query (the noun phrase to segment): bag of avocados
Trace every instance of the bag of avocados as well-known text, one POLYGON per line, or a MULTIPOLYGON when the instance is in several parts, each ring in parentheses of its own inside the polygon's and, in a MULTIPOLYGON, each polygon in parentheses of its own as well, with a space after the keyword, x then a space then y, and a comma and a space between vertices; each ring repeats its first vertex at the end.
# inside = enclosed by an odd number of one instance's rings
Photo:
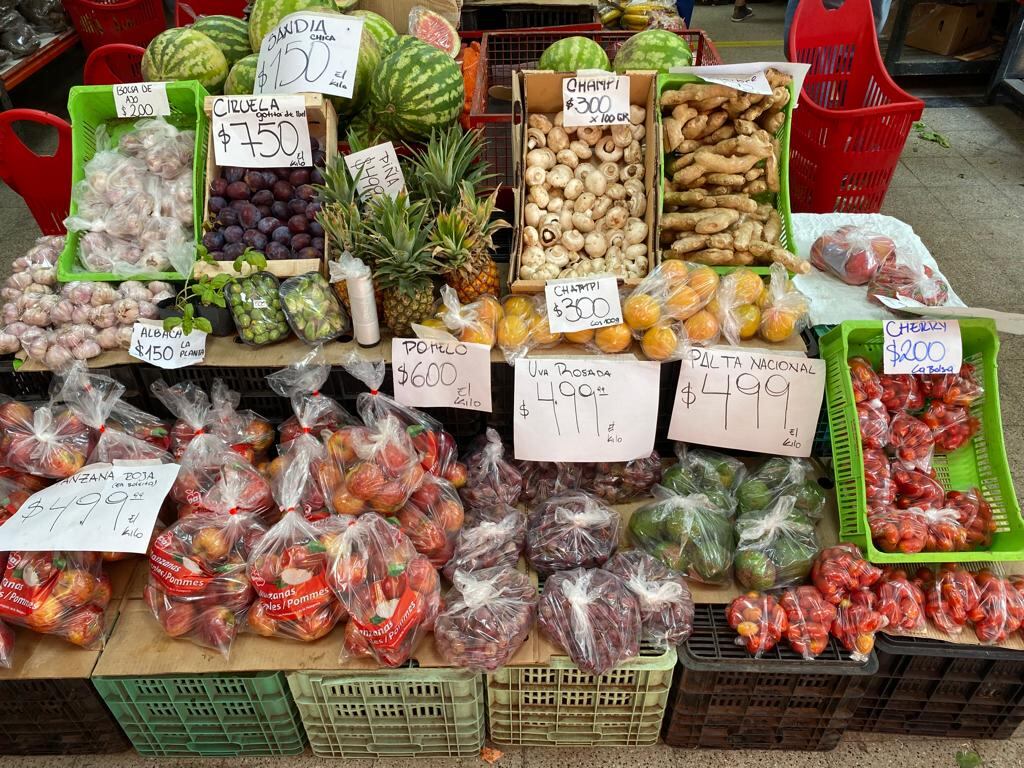
POLYGON ((678 462, 663 472, 660 484, 671 492, 682 495, 704 494, 719 508, 728 510, 731 515, 736 509, 735 489, 742 483, 746 472, 744 465, 734 457, 705 449, 689 450, 683 443, 677 443, 675 449, 678 462))
POLYGON ((815 529, 814 521, 801 510, 796 508, 796 496, 781 496, 770 507, 740 515, 735 522, 737 542, 734 564, 737 580, 747 589, 760 591, 799 583, 805 579, 820 548, 815 529))
POLYGON ((738 485, 736 493, 739 514, 766 509, 782 496, 792 496, 795 500, 795 508, 814 520, 822 517, 825 501, 825 493, 818 481, 819 473, 811 462, 805 459, 784 457, 770 457, 754 472, 745 476, 738 485))

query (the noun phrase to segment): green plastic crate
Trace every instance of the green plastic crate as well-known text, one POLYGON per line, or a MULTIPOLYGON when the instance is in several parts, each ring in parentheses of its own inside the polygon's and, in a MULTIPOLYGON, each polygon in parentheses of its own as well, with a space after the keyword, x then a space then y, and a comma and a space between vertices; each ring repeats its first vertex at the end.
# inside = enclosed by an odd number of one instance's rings
MULTIPOLYGON (((782 231, 780 237, 780 244, 792 253, 797 253, 793 233, 789 186, 789 156, 793 106, 796 96, 793 82, 789 83, 790 99, 784 110, 785 120, 775 136, 780 141, 780 191, 774 195, 766 194, 761 202, 771 202, 780 215, 782 222, 782 231)), ((659 135, 662 135, 662 117, 660 105, 661 94, 667 89, 673 89, 689 82, 706 82, 700 77, 690 74, 659 74, 657 84, 659 106, 656 118, 659 135)), ((661 176, 661 198, 658 202, 659 208, 659 223, 664 207, 666 161, 666 153, 660 153, 659 159, 661 176)), ((747 267, 759 275, 768 275, 771 267, 761 266, 747 267)), ((726 274, 733 271, 738 267, 713 267, 720 274, 726 274)), ((656 242, 660 242, 660 225, 656 242)))
POLYGON ((487 683, 490 737, 496 744, 569 747, 596 746, 641 746, 657 744, 667 703, 677 656, 676 650, 642 646, 641 655, 598 677, 582 671, 567 657, 554 656, 545 665, 502 668, 488 676, 487 683))
POLYGON ((945 490, 966 490, 979 487, 992 508, 997 528, 990 549, 970 552, 902 554, 881 552, 874 547, 868 529, 861 439, 847 359, 862 355, 878 369, 881 365, 883 338, 882 323, 877 321, 844 322, 821 338, 821 356, 826 362, 826 391, 841 539, 856 543, 873 563, 899 562, 910 563, 1005 561, 1024 559, 1024 529, 1005 451, 999 401, 997 360, 999 344, 994 322, 984 319, 959 319, 964 359, 976 366, 985 393, 971 407, 972 414, 981 422, 980 430, 967 444, 951 454, 935 454, 932 464, 945 490))
POLYGON ((279 671, 230 675, 134 677, 97 677, 91 680, 140 755, 159 757, 212 757, 298 755, 304 752, 305 738, 297 708, 290 695, 284 674, 279 671))
MULTIPOLYGON (((98 86, 74 86, 69 91, 68 110, 72 125, 72 188, 84 179, 84 167, 96 153, 96 131, 104 124, 114 139, 131 129, 139 119, 118 118, 111 85, 98 86)), ((179 129, 194 129, 196 136, 193 169, 193 185, 194 229, 195 237, 200 237, 204 213, 208 120, 202 107, 208 92, 196 81, 180 81, 166 83, 167 96, 171 114, 164 119, 179 129)), ((181 281, 187 277, 174 272, 167 272, 127 276, 87 271, 78 262, 80 233, 68 233, 65 247, 58 261, 58 279, 62 282, 81 280, 116 282, 126 279, 181 281)), ((72 195, 70 214, 77 214, 77 205, 72 195)))
POLYGON ((366 671, 322 671, 289 673, 288 679, 314 755, 327 758, 382 757, 442 757, 477 756, 483 746, 485 719, 483 676, 464 670, 409 667, 366 671))

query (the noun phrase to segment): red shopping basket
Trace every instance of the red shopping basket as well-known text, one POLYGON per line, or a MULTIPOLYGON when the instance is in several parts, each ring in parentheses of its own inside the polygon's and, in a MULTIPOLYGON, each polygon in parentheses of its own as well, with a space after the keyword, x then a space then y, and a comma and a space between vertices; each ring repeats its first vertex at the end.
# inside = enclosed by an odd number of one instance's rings
POLYGON ((159 0, 115 0, 111 2, 103 2, 96 0, 64 0, 64 5, 70 16, 73 24, 80 36, 85 50, 89 52, 103 45, 117 43, 145 46, 158 34, 166 28, 163 6, 159 0))
POLYGON ((801 0, 788 36, 790 60, 811 65, 797 107, 793 113, 789 165, 791 209, 795 212, 879 212, 912 124, 920 118, 925 104, 897 87, 885 70, 878 47, 870 0, 846 0, 839 9, 827 10, 820 0, 801 0))

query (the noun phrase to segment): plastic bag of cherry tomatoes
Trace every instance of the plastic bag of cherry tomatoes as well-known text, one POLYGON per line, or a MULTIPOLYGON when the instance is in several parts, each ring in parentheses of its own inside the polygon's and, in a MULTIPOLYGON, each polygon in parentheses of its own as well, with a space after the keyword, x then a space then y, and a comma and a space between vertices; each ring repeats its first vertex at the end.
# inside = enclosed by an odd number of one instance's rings
POLYGON ((619 577, 605 570, 577 568, 553 574, 546 579, 538 610, 538 625, 552 641, 566 652, 579 669, 594 675, 601 675, 638 654, 642 630, 639 602, 619 577))
POLYGON ((332 560, 330 574, 332 588, 350 616, 342 658, 351 655, 362 655, 367 650, 382 664, 393 668, 407 662, 423 635, 433 627, 441 606, 440 579, 426 557, 417 552, 412 543, 400 529, 376 514, 369 513, 361 516, 345 528, 331 544, 332 560))
POLYGON ((837 605, 857 590, 871 586, 881 578, 882 570, 872 565, 865 560, 856 546, 849 543, 842 543, 822 550, 812 566, 811 575, 812 582, 828 602, 837 605))
POLYGON ((540 573, 544 575, 563 570, 596 567, 604 564, 617 548, 619 539, 620 518, 617 512, 585 492, 576 491, 549 498, 533 508, 529 514, 525 553, 531 565, 540 573))
POLYGON ((885 408, 891 413, 895 413, 903 411, 918 411, 924 404, 919 377, 909 374, 877 374, 882 390, 880 400, 885 408))
POLYGON ((979 590, 973 575, 965 569, 951 565, 944 565, 934 574, 926 569, 918 572, 926 598, 926 616, 940 630, 953 635, 961 633, 967 624, 984 620, 984 615, 979 609, 979 590))
POLYGON ((977 381, 975 367, 969 363, 962 363, 959 374, 926 374, 919 377, 922 393, 925 398, 936 400, 940 400, 946 404, 969 408, 983 393, 983 386, 977 381))
POLYGON ((966 549, 988 548, 991 544, 992 538, 997 528, 997 524, 993 516, 992 508, 984 498, 979 489, 975 488, 967 491, 949 491, 945 496, 944 505, 956 511, 957 517, 960 524, 966 532, 966 549))
POLYGON ((848 285, 862 285, 870 281, 884 258, 895 252, 896 247, 891 238, 854 225, 846 225, 821 235, 811 246, 810 257, 811 263, 819 270, 830 273, 848 285))
POLYGON ((691 635, 693 628, 694 606, 692 596, 682 575, 669 569, 644 550, 636 549, 615 554, 602 568, 618 576, 637 599, 641 615, 642 639, 663 647, 675 647, 683 643, 691 635))
POLYGON ((506 567, 514 568, 523 552, 525 545, 527 522, 525 514, 511 506, 504 507, 505 515, 496 521, 483 520, 469 527, 463 528, 458 534, 453 555, 444 567, 444 574, 450 581, 456 571, 473 572, 489 568, 506 567))
POLYGON ((916 254, 905 251, 894 251, 881 259, 879 266, 868 284, 867 294, 870 301, 881 304, 877 296, 892 298, 909 298, 928 306, 944 306, 949 300, 949 287, 943 275, 924 263, 916 254))
POLYGON ((313 641, 328 634, 346 613, 330 588, 328 580, 329 564, 325 541, 331 535, 330 531, 315 526, 304 518, 303 500, 313 482, 310 466, 322 448, 315 439, 305 435, 293 442, 287 456, 287 462, 273 482, 273 496, 283 515, 251 551, 248 562, 248 577, 257 595, 248 614, 248 628, 259 635, 284 637, 301 641, 313 641))
POLYGON ((935 449, 942 453, 950 453, 962 447, 976 434, 980 427, 980 421, 971 415, 970 411, 963 406, 946 404, 940 400, 932 399, 921 416, 921 420, 931 431, 935 449))
POLYGON ((49 552, 30 552, 16 551, 9 553, 0 594, 0 619, 10 624, 26 627, 38 633, 58 636, 78 646, 93 649, 102 648, 105 626, 104 614, 111 598, 111 582, 103 572, 99 553, 59 551, 49 552))
POLYGON ((836 606, 826 600, 815 587, 807 585, 787 588, 778 598, 779 605, 786 614, 788 624, 785 634, 791 648, 807 660, 812 660, 825 651, 828 646, 832 624, 836 616, 836 606))
POLYGON ((464 486, 459 489, 467 514, 471 517, 481 514, 486 515, 490 510, 503 505, 513 506, 518 503, 523 487, 523 478, 520 470, 505 458, 505 447, 496 431, 488 427, 483 445, 466 455, 467 478, 464 486))
POLYGON ((1024 619, 1024 599, 1014 586, 1007 580, 986 569, 975 574, 975 580, 978 587, 978 615, 974 622, 974 629, 979 641, 986 645, 1003 643, 1019 629, 1024 619))
POLYGON ((773 596, 766 593, 749 592, 734 599, 726 609, 726 617, 729 624, 739 635, 736 639, 736 644, 744 646, 750 654, 760 659, 764 653, 774 648, 786 633, 788 628, 788 619, 786 613, 773 596))
POLYGON ((927 630, 927 623, 925 617, 925 596, 919 585, 909 579, 904 571, 897 569, 886 570, 882 578, 872 588, 876 597, 875 608, 886 620, 886 632, 892 634, 918 634, 927 630))
POLYGON ((915 507, 904 509, 889 507, 876 509, 869 514, 868 520, 873 542, 878 549, 885 552, 907 554, 914 554, 922 552, 955 552, 966 551, 972 548, 968 542, 967 530, 960 523, 956 510, 949 508, 924 509, 915 507))
POLYGON ((92 445, 91 429, 66 406, 52 404, 33 408, 0 395, 0 461, 9 468, 32 475, 56 479, 68 478, 84 467, 92 445))
POLYGON ((876 400, 881 402, 885 392, 882 382, 869 361, 861 357, 853 357, 848 360, 848 365, 850 372, 855 403, 876 400))
POLYGON ((154 616, 168 635, 177 638, 187 638, 199 645, 217 650, 226 657, 238 632, 245 624, 247 614, 255 594, 249 582, 247 562, 253 548, 266 531, 251 514, 238 514, 235 504, 244 487, 225 488, 216 511, 193 515, 177 522, 158 536, 151 547, 149 557, 150 574, 144 596, 154 616))
POLYGON ((896 499, 896 487, 892 478, 890 462, 886 454, 881 450, 866 449, 863 453, 863 461, 865 481, 867 508, 870 509, 892 505, 896 499))
POLYGON ((442 656, 453 666, 479 672, 491 672, 505 665, 524 643, 535 620, 538 600, 537 590, 528 575, 509 567, 494 567, 471 572, 457 570, 452 577, 453 587, 445 596, 445 608, 437 617, 434 627, 435 642, 442 656))
POLYGON ((316 346, 301 359, 280 370, 268 375, 266 379, 271 389, 281 396, 289 399, 294 415, 283 422, 279 428, 279 445, 282 450, 287 450, 287 446, 298 434, 311 434, 320 440, 324 432, 332 433, 342 427, 358 425, 359 421, 331 397, 322 394, 321 390, 331 375, 331 365, 327 363, 320 346, 316 346))
POLYGON ((865 449, 883 449, 888 445, 890 429, 890 416, 878 399, 861 401, 856 404, 856 408, 862 444, 865 449))
POLYGON ((874 647, 875 634, 886 625, 887 619, 876 608, 877 598, 870 588, 864 587, 852 592, 849 597, 843 599, 836 607, 836 615, 830 632, 851 655, 851 660, 860 662, 867 661, 874 647))
POLYGON ((889 431, 886 444, 898 462, 905 467, 926 472, 930 471, 935 445, 932 429, 924 421, 904 412, 894 414, 889 424, 889 431))
POLYGON ((177 505, 179 519, 192 514, 222 510, 220 499, 228 494, 234 498, 234 506, 240 514, 253 514, 264 523, 271 524, 280 519, 280 511, 274 502, 269 482, 248 460, 234 450, 221 438, 212 434, 204 434, 191 441, 181 459, 179 472, 171 489, 170 497, 177 505))
POLYGON ((917 507, 924 509, 931 509, 940 507, 945 504, 945 491, 932 472, 924 472, 904 467, 897 462, 893 462, 891 466, 891 474, 896 493, 896 506, 902 509, 917 507))
POLYGON ((463 525, 464 515, 462 503, 455 488, 447 481, 428 473, 406 502, 394 515, 400 527, 420 553, 426 556, 434 567, 441 568, 451 559, 454 551, 456 538, 463 525))

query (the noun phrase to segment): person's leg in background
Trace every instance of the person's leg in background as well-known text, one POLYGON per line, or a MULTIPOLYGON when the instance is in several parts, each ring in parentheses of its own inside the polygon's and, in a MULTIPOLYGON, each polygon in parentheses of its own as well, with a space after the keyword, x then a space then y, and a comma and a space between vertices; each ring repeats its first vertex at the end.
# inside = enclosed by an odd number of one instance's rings
POLYGON ((731 21, 736 22, 741 22, 754 15, 752 10, 747 7, 747 0, 734 0, 734 7, 731 21))

